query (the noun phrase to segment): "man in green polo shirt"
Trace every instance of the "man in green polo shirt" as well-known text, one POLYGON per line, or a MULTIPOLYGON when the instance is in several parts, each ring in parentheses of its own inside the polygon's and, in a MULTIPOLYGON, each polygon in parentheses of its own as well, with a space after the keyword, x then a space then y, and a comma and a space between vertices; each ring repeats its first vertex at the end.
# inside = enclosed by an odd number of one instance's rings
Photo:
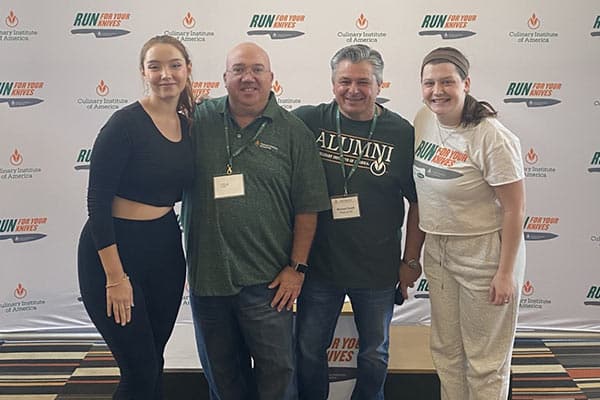
POLYGON ((205 369, 213 398, 245 399, 255 390, 260 398, 277 400, 296 398, 293 380, 295 372, 292 315, 292 306, 302 287, 309 251, 316 227, 317 213, 330 207, 323 169, 313 135, 299 119, 278 105, 271 91, 273 77, 268 54, 254 43, 241 43, 228 52, 224 77, 227 96, 205 101, 197 106, 194 117, 193 142, 195 157, 195 181, 184 202, 184 216, 192 309, 200 358, 205 369), (254 360, 254 371, 249 375, 247 357, 248 351, 254 360))

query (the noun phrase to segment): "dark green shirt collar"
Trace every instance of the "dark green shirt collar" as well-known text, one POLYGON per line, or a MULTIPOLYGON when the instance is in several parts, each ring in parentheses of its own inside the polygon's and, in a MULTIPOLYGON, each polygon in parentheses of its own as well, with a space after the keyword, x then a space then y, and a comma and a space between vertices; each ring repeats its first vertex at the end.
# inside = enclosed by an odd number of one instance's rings
MULTIPOLYGON (((279 111, 279 107, 274 94, 271 90, 267 104, 261 115, 260 115, 255 119, 266 118, 272 120, 278 115, 279 111)), ((222 115, 225 113, 225 109, 227 105, 228 96, 223 96, 218 100, 218 104, 216 106, 216 111, 222 115)))

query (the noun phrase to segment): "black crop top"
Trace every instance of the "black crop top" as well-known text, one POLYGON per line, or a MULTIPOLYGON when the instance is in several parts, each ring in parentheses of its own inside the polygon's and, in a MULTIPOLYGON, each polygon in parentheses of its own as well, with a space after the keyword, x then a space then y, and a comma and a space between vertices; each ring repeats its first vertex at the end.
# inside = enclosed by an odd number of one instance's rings
POLYGON ((115 237, 112 216, 112 202, 115 195, 130 200, 155 206, 171 206, 181 199, 182 190, 190 185, 193 178, 193 158, 189 133, 189 124, 183 115, 180 116, 182 137, 180 142, 172 142, 163 136, 139 102, 135 102, 115 112, 101 129, 95 141, 91 154, 89 182, 87 200, 92 237, 98 250, 115 243, 115 237))

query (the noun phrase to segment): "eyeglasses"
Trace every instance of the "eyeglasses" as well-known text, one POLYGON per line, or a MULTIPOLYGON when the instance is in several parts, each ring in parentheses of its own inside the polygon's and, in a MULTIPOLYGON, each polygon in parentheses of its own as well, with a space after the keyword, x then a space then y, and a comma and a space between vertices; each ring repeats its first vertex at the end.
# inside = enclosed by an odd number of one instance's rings
POLYGON ((260 76, 266 72, 268 72, 266 68, 262 65, 254 65, 249 67, 241 65, 236 65, 227 71, 236 76, 240 76, 244 75, 248 72, 252 74, 252 75, 256 77, 260 76))

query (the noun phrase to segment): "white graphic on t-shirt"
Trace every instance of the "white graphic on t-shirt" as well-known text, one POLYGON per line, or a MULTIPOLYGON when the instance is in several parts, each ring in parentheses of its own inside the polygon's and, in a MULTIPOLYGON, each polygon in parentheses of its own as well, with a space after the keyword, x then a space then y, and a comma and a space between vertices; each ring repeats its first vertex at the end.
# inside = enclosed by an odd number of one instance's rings
MULTIPOLYGON (((363 154, 357 168, 369 169, 374 176, 381 176, 385 174, 391 162, 391 157, 395 147, 387 143, 373 140, 369 141, 363 138, 346 134, 341 134, 341 143, 345 161, 345 165, 351 166, 362 152, 363 154)), ((321 158, 325 161, 340 163, 339 148, 339 143, 336 132, 322 130, 316 141, 320 148, 320 152, 321 158)))
POLYGON ((386 164, 383 162, 381 158, 378 159, 373 161, 370 166, 370 170, 373 175, 377 176, 381 176, 385 174, 387 167, 386 169, 386 164))

